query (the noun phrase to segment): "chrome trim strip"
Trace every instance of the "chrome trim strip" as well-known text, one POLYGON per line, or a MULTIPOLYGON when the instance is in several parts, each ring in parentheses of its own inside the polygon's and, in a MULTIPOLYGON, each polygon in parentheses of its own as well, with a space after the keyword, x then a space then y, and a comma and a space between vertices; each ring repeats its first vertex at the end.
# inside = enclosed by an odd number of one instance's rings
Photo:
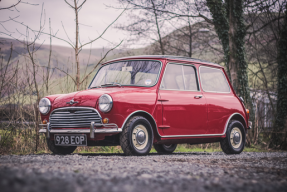
POLYGON ((227 94, 231 93, 231 89, 229 84, 224 73, 222 72, 222 68, 213 67, 205 66, 201 66, 203 65, 199 66, 199 70, 200 82, 201 87, 204 92, 217 93, 223 93, 227 94), (217 70, 220 70, 223 75, 225 78, 225 80, 229 88, 229 92, 224 92, 210 91, 205 91, 202 86, 202 80, 200 70, 201 67, 210 68, 217 70))
MULTIPOLYGON (((73 119, 79 120, 77 119, 81 120, 83 118, 87 119, 91 119, 100 120, 100 118, 93 118, 89 116, 77 116, 77 118, 73 117, 73 119)), ((66 117, 58 118, 52 117, 53 120, 62 120, 60 121, 65 120, 70 120, 71 117, 66 117)))
POLYGON ((151 114, 145 111, 139 110, 132 112, 125 120, 123 124, 122 125, 122 129, 124 127, 128 119, 134 114, 138 112, 143 112, 147 114, 152 117, 153 120, 157 128, 157 125, 155 120, 151 114))
MULTIPOLYGON (((239 115, 244 119, 244 123, 245 121, 245 119, 241 114, 237 113, 233 113, 229 118, 227 122, 226 123, 225 128, 223 133, 224 135, 227 129, 227 127, 231 118, 235 115, 239 115)), ((245 123, 245 127, 247 127, 246 124, 247 123, 245 123)))
POLYGON ((209 136, 221 136, 225 135, 227 128, 228 125, 230 120, 233 116, 238 114, 239 115, 244 119, 242 115, 238 113, 233 113, 228 119, 225 125, 225 128, 222 134, 206 134, 190 135, 173 135, 163 136, 159 135, 164 138, 173 137, 194 137, 209 136))
MULTIPOLYGON (((90 133, 90 129, 62 129, 56 130, 54 129, 49 132, 51 133, 75 133, 88 134, 90 133)), ((96 129, 95 128, 94 133, 118 133, 122 132, 122 129, 120 128, 115 128, 111 129, 96 129)), ((47 129, 40 129, 39 133, 47 133, 47 129)))
POLYGON ((160 136, 164 138, 177 137, 196 137, 211 136, 222 136, 222 134, 200 134, 196 135, 174 135, 162 136, 160 136))
MULTIPOLYGON (((147 114, 152 117, 153 120, 156 126, 156 130, 159 136, 163 138, 178 137, 193 137, 210 136, 223 136, 226 132, 228 124, 230 120, 234 115, 238 114, 244 119, 242 115, 238 113, 234 113, 231 115, 230 116, 227 121, 225 125, 225 126, 224 130, 222 134, 205 134, 189 135, 168 135, 164 136, 159 134, 158 129, 158 127, 155 120, 151 114, 145 111, 139 110, 137 111, 135 111, 128 116, 125 120, 122 126, 122 128, 124 127, 128 119, 134 114, 138 112, 143 112, 147 114)), ((245 124, 246 126, 246 123, 245 124)))

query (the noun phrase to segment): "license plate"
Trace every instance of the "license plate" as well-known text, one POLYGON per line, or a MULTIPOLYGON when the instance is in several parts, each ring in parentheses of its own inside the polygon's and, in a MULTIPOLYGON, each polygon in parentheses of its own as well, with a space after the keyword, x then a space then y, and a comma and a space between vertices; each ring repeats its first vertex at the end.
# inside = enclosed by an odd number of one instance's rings
POLYGON ((87 140, 86 135, 63 135, 55 134, 54 137, 55 141, 55 145, 62 146, 87 146, 87 140))

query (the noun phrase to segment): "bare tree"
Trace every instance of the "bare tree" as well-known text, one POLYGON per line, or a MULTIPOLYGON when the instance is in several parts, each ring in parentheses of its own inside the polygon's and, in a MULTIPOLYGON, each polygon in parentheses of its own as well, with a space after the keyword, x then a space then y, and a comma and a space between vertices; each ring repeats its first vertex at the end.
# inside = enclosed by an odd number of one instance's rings
POLYGON ((83 83, 89 76, 97 67, 99 63, 103 61, 109 52, 117 48, 122 42, 122 41, 117 45, 113 48, 106 52, 106 53, 102 59, 98 62, 91 71, 91 72, 86 75, 81 79, 80 68, 79 55, 83 47, 92 43, 103 37, 103 36, 108 29, 115 23, 124 12, 126 10, 123 10, 121 14, 111 23, 107 26, 105 30, 97 37, 87 43, 81 44, 79 36, 79 12, 80 10, 86 2, 86 0, 83 0, 80 4, 78 0, 74 0, 73 4, 70 3, 66 0, 65 1, 73 10, 75 14, 75 30, 76 34, 75 39, 75 43, 71 42, 70 39, 67 34, 66 34, 69 40, 69 41, 58 37, 54 34, 50 34, 42 32, 44 34, 50 35, 51 37, 59 39, 69 44, 74 50, 74 54, 76 65, 76 78, 73 78, 73 77, 69 75, 71 77, 75 84, 77 88, 77 90, 80 90, 80 87, 83 83))
POLYGON ((143 1, 139 0, 134 1, 130 0, 118 0, 122 3, 130 6, 129 10, 130 10, 129 14, 131 19, 128 24, 123 24, 117 27, 123 30, 125 30, 131 33, 131 37, 132 35, 135 39, 131 42, 137 42, 137 46, 139 43, 139 38, 146 42, 146 40, 153 40, 154 42, 159 44, 159 54, 165 55, 166 53, 164 37, 165 27, 166 22, 165 13, 158 11, 167 6, 172 6, 170 5, 174 3, 170 1, 158 0, 147 0, 143 1))

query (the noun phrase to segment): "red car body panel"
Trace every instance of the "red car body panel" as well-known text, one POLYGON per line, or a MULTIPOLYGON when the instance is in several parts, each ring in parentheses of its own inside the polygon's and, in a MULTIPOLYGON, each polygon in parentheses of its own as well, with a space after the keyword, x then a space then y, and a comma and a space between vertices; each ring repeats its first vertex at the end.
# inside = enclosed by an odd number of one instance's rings
POLYGON ((163 125, 170 126, 163 130, 164 135, 185 135, 206 134, 207 132, 207 107, 206 103, 205 98, 196 99, 195 96, 202 95, 202 92, 181 91, 165 90, 160 90, 159 93, 161 100, 163 108, 163 125))
MULTIPOLYGON (((225 137, 225 131, 229 118, 236 113, 241 115, 244 119, 246 129, 248 124, 248 117, 243 105, 234 92, 231 85, 230 93, 218 93, 204 92, 201 87, 199 71, 198 68, 202 65, 219 68, 224 71, 223 66, 208 64, 201 62, 194 62, 178 59, 176 60, 152 56, 150 57, 134 57, 131 59, 146 60, 158 60, 162 62, 162 67, 157 84, 152 87, 124 86, 120 87, 119 86, 96 88, 81 91, 67 94, 53 95, 45 97, 51 101, 52 105, 50 112, 45 115, 41 115, 42 120, 49 120, 49 115, 54 109, 59 108, 72 106, 91 107, 97 109, 102 118, 108 118, 110 123, 116 123, 118 127, 123 128, 124 124, 133 112, 142 111, 152 116, 155 122, 156 127, 154 131, 155 135, 154 143, 188 143, 213 142, 225 137), (159 89, 166 65, 170 62, 174 62, 187 64, 191 64, 196 67, 197 74, 200 91, 181 91, 161 90, 159 89), (109 94, 113 100, 113 108, 107 113, 101 112, 98 108, 98 99, 103 94, 109 94), (66 103, 73 99, 76 103, 72 105, 66 103), (199 99, 194 97, 199 95, 203 96, 199 99)), ((96 134, 94 140, 102 140, 108 135, 113 134, 96 134)), ((132 58, 123 58, 125 59, 114 60, 107 63, 125 60, 129 60, 132 58)), ((224 73, 230 86, 230 83, 225 72, 224 73)), ((86 129, 89 127, 82 127, 86 129)))

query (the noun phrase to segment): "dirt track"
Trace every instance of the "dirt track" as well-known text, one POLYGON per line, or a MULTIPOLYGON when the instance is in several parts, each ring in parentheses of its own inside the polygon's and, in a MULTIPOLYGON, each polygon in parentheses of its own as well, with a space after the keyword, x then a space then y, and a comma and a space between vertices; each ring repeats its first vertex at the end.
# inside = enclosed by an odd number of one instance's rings
POLYGON ((226 155, 222 153, 178 153, 170 155, 163 155, 153 154, 143 157, 127 157, 120 154, 77 154, 62 156, 46 154, 44 155, 0 156, 0 192, 13 191, 21 192, 32 191, 38 192, 43 191, 74 191, 78 192, 85 191, 99 191, 103 192, 118 191, 131 191, 135 192, 150 191, 160 191, 165 192, 172 191, 176 192, 183 191, 256 191, 260 192, 267 191, 274 192, 287 191, 287 153, 243 153, 240 155, 226 155))

